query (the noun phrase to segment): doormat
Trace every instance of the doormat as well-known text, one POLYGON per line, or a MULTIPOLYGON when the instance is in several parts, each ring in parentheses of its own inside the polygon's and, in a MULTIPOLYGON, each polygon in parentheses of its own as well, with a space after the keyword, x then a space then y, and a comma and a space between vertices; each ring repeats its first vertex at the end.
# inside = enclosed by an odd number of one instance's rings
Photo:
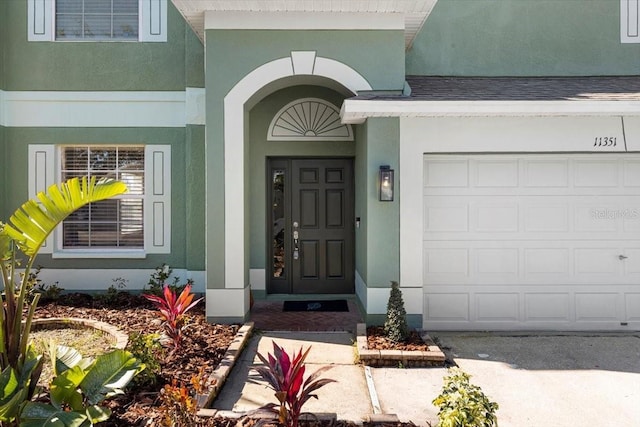
POLYGON ((283 307, 283 311, 288 312, 298 311, 319 312, 348 312, 348 305, 346 300, 343 299, 339 300, 312 300, 290 301, 285 301, 283 307))

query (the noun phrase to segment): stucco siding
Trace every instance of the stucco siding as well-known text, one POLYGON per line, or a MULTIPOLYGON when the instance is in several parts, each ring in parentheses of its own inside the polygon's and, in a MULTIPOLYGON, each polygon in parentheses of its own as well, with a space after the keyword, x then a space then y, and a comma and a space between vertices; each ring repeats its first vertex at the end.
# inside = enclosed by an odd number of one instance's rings
POLYGON ((407 54, 407 75, 501 76, 635 75, 640 73, 640 44, 620 43, 620 2, 611 0, 584 0, 578 1, 538 0, 534 1, 512 0, 439 0, 407 54))

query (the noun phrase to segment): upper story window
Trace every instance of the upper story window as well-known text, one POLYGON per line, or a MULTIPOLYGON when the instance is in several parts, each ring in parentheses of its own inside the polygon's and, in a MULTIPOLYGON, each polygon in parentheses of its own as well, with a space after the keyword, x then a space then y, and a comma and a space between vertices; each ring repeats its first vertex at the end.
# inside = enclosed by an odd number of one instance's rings
POLYGON ((72 42, 83 41, 128 41, 151 42, 167 42, 167 0, 27 0, 28 10, 28 41, 68 41, 72 42))
POLYGON ((55 23, 55 40, 81 40, 85 39, 100 40, 138 40, 139 7, 138 0, 56 0, 55 5, 56 10, 55 23))

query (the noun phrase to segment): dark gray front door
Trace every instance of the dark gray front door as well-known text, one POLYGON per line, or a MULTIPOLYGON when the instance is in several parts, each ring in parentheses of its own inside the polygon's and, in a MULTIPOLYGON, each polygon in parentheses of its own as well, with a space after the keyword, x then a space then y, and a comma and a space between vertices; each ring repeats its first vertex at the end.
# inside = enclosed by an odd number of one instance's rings
POLYGON ((290 159, 276 158, 269 161, 269 221, 272 226, 269 230, 269 257, 270 261, 268 293, 352 293, 354 289, 354 213, 353 190, 353 159, 336 158, 290 159))

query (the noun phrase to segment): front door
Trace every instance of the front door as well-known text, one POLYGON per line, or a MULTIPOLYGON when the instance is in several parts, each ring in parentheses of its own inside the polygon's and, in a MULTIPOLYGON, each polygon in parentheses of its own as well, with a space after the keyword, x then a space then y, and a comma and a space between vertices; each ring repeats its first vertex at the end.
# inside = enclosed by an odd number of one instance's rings
POLYGON ((269 162, 268 214, 270 226, 267 231, 269 259, 267 292, 272 293, 354 293, 354 219, 353 160, 346 158, 271 158, 269 162))

